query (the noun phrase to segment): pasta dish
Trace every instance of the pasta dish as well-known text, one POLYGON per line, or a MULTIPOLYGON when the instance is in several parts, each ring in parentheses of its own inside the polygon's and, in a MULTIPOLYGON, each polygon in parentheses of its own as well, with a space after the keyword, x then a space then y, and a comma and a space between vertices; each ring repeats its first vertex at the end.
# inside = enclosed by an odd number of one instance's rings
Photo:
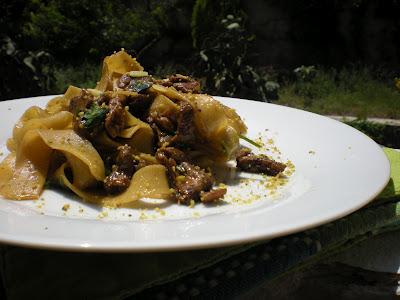
POLYGON ((190 77, 178 74, 161 79, 149 75, 138 62, 122 50, 104 59, 101 78, 94 89, 86 89, 70 86, 64 95, 52 98, 44 109, 34 106, 26 110, 14 127, 11 138, 7 140, 8 155, 0 164, 0 195, 8 199, 21 200, 39 198, 47 182, 51 182, 70 190, 85 201, 105 206, 118 207, 143 198, 161 198, 185 204, 196 202, 210 203, 222 199, 227 191, 225 187, 216 186, 213 171, 214 165, 236 160, 237 168, 243 171, 259 173, 275 176, 284 171, 286 165, 275 161, 264 155, 254 155, 249 148, 240 147, 239 138, 245 138, 247 127, 236 112, 206 94, 201 94, 199 82, 190 77))

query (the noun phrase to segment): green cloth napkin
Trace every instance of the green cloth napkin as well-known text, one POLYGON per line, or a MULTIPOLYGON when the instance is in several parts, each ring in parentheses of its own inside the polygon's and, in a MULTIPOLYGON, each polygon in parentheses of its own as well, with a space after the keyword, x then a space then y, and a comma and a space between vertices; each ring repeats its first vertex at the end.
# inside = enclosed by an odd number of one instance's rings
POLYGON ((377 200, 382 199, 400 196, 400 152, 397 150, 388 148, 384 148, 384 151, 388 158, 390 162, 391 167, 391 171, 390 178, 389 182, 385 188, 382 192, 377 198, 377 200))
POLYGON ((390 149, 384 149, 391 163, 391 179, 387 187, 373 204, 337 221, 303 232, 269 241, 225 248, 167 253, 119 254, 91 254, 67 253, 28 249, 10 246, 1 246, 0 269, 7 299, 158 299, 177 297, 183 299, 194 297, 202 299, 227 299, 237 296, 270 280, 275 280, 284 274, 318 261, 327 256, 342 250, 372 235, 399 228, 400 224, 400 153, 390 149))

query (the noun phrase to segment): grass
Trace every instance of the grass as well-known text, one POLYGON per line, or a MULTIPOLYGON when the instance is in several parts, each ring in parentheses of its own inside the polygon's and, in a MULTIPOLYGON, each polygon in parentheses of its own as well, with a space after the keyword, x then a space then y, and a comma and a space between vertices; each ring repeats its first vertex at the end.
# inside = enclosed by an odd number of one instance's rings
POLYGON ((298 80, 294 82, 289 82, 283 85, 279 92, 280 100, 276 103, 303 109, 321 114, 340 115, 351 115, 359 118, 372 117, 391 118, 400 119, 400 90, 395 86, 394 79, 391 83, 376 79, 372 72, 367 68, 353 69, 346 68, 340 71, 332 70, 318 70, 315 77, 309 80, 298 80))

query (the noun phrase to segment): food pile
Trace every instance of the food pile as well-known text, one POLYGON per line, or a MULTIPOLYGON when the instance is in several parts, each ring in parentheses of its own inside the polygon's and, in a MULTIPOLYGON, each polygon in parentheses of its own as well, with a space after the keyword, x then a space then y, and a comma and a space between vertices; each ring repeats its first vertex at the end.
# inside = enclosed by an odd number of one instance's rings
POLYGON ((64 95, 50 100, 45 109, 30 107, 15 126, 12 137, 7 144, 10 154, 0 165, 0 194, 11 199, 34 199, 39 197, 47 180, 55 182, 71 190, 85 200, 107 206, 120 206, 147 197, 170 199, 179 203, 188 204, 193 201, 207 203, 221 200, 228 191, 223 187, 216 187, 212 167, 235 159, 239 170, 275 176, 284 171, 286 166, 263 155, 255 155, 249 149, 240 146, 239 139, 245 135, 247 128, 237 113, 201 91, 199 82, 190 77, 178 74, 172 75, 167 78, 157 78, 148 74, 136 60, 123 50, 104 59, 101 79, 95 89, 82 89, 71 86, 64 95))

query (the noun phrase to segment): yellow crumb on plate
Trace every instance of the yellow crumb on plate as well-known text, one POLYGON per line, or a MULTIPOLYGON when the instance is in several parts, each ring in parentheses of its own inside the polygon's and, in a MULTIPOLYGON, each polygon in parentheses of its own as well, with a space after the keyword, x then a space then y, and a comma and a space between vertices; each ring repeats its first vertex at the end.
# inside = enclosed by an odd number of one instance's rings
POLYGON ((195 202, 192 198, 190 201, 189 208, 194 208, 195 204, 195 202))
POLYGON ((108 212, 106 211, 102 211, 97 217, 98 219, 102 219, 108 216, 108 212))
POLYGON ((62 208, 62 210, 66 212, 67 211, 69 210, 70 206, 70 204, 64 204, 62 208))

